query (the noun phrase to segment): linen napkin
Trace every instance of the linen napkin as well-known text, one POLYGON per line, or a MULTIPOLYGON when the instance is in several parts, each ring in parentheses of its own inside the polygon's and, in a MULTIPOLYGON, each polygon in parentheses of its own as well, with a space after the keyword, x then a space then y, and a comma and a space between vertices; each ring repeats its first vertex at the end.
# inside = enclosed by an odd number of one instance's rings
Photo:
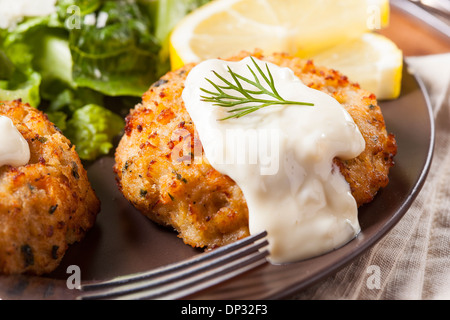
POLYGON ((295 295, 292 299, 300 299, 393 300, 450 300, 450 53, 405 58, 407 66, 423 80, 429 94, 435 120, 436 139, 434 155, 428 176, 422 189, 410 208, 395 227, 374 246, 357 259, 333 275, 295 295))

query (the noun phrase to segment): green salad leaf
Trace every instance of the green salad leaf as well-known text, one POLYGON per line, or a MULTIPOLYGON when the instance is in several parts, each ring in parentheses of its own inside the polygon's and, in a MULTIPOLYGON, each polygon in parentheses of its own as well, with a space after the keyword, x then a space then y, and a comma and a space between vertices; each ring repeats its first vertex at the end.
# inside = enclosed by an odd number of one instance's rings
POLYGON ((66 134, 71 137, 71 141, 75 146, 80 158, 84 160, 93 160, 102 155, 108 154, 113 145, 111 140, 116 136, 120 134, 125 124, 123 118, 101 106, 90 104, 75 111, 72 117, 67 123, 66 134))
POLYGON ((39 42, 39 46, 36 42, 33 46, 35 53, 33 61, 33 68, 39 72, 42 76, 42 81, 41 92, 42 98, 50 101, 56 97, 61 92, 68 88, 75 89, 76 86, 72 78, 72 61, 71 54, 64 30, 55 29, 51 29, 35 37, 39 42))
POLYGON ((168 41, 171 30, 179 20, 191 11, 211 0, 56 0, 55 12, 50 15, 24 18, 11 29, 0 29, 0 100, 21 99, 32 106, 45 111, 51 121, 76 145, 76 149, 81 159, 92 160, 109 152, 113 146, 113 139, 123 130, 125 114, 159 77, 170 70, 168 41))
POLYGON ((122 95, 141 96, 159 76, 156 72, 160 47, 158 42, 151 32, 151 20, 143 14, 139 5, 129 1, 119 0, 117 1, 105 1, 101 7, 89 17, 85 15, 83 27, 70 30, 69 43, 73 60, 73 80, 79 86, 88 87, 110 96, 118 96, 122 95))
POLYGON ((158 74, 163 74, 170 69, 169 44, 170 36, 171 31, 182 18, 195 9, 211 1, 212 0, 165 0, 153 1, 149 0, 149 14, 152 18, 153 24, 154 34, 161 46, 159 54, 159 63, 157 71, 158 74))
POLYGON ((24 102, 29 104, 35 107, 39 105, 40 101, 40 97, 39 88, 41 81, 41 75, 36 72, 27 73, 23 73, 16 69, 6 80, 0 80, 0 101, 4 101, 20 99, 24 102))
MULTIPOLYGON (((5 64, 4 60, 9 60, 6 64, 9 70, 9 75, 5 78, 4 73, 0 71, 2 75, 0 98, 2 100, 22 99, 22 101, 28 103, 34 107, 38 107, 42 100, 46 98, 45 89, 50 87, 49 82, 52 82, 55 78, 61 78, 67 83, 71 82, 69 78, 71 66, 71 55, 61 58, 61 50, 56 50, 56 46, 48 45, 57 41, 64 42, 65 32, 61 27, 55 16, 47 16, 42 17, 31 18, 18 25, 15 29, 7 33, 3 31, 0 46, 2 53, 0 59, 5 64), (57 76, 52 76, 53 72, 57 76), (55 60, 56 56, 59 60, 55 60)), ((48 98, 52 98, 51 94, 48 98)))
POLYGON ((5 53, 4 51, 0 50, 0 80, 8 80, 13 74, 15 67, 14 65, 5 53))
POLYGON ((79 13, 80 17, 95 12, 103 4, 104 0, 58 0, 57 3, 56 10, 59 17, 62 20, 66 23, 66 27, 70 28, 72 26, 68 24, 75 21, 72 19, 67 19, 71 17, 76 19, 75 15, 79 13))
POLYGON ((33 70, 31 67, 31 56, 28 51, 28 48, 24 46, 15 46, 7 51, 2 44, 0 47, 0 100, 9 100, 22 99, 24 102, 36 107, 40 104, 41 99, 40 94, 41 75, 33 70))
POLYGON ((68 88, 58 93, 55 98, 50 101, 46 110, 46 112, 50 120, 71 139, 70 133, 65 132, 67 125, 67 120, 79 109, 88 104, 95 104, 103 106, 103 95, 88 88, 78 88, 76 89, 68 88))

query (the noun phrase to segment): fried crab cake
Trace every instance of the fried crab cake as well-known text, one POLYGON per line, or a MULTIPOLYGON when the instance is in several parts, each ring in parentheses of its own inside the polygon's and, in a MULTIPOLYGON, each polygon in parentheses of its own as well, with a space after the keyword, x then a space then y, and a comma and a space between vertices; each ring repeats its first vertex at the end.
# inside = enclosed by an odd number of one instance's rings
MULTIPOLYGON (((211 166, 202 152, 202 147, 197 135, 195 126, 186 110, 181 96, 186 76, 195 65, 191 64, 168 73, 155 83, 150 88, 143 96, 142 103, 132 109, 126 119, 125 133, 117 147, 115 170, 119 186, 126 199, 145 215, 160 224, 173 227, 186 244, 196 247, 212 248, 226 244, 249 235, 248 224, 248 209, 242 192, 233 180, 217 171, 211 166)), ((334 160, 348 183, 358 206, 371 202, 378 190, 388 184, 388 173, 397 149, 394 136, 387 133, 384 120, 375 96, 359 87, 337 71, 315 66, 313 62, 282 54, 265 56, 257 52, 252 56, 285 67, 289 67, 309 87, 325 92, 335 98, 350 114, 359 128, 366 142, 366 148, 357 158, 343 161, 339 159, 334 160)), ((239 61, 249 54, 243 53, 229 60, 239 61)))
POLYGON ((18 100, 10 102, 0 102, 0 115, 9 117, 28 143, 30 150, 30 159, 27 165, 16 167, 5 165, 0 167, 0 274, 18 274, 22 273, 40 275, 53 271, 59 264, 70 244, 81 240, 85 234, 93 225, 100 208, 100 203, 88 180, 86 172, 72 144, 47 118, 43 113, 18 100))

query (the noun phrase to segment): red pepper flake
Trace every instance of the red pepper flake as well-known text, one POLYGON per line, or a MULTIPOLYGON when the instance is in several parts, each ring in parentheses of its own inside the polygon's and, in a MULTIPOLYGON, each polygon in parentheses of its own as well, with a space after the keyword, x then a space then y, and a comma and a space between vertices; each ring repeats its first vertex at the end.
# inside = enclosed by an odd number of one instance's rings
POLYGON ((46 232, 46 236, 48 237, 52 237, 53 235, 53 226, 48 226, 46 232))

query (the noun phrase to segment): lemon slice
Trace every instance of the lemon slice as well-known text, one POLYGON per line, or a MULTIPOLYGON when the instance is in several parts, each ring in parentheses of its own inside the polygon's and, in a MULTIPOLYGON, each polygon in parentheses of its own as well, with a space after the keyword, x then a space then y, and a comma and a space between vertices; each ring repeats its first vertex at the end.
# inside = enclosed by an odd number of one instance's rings
POLYGON ((380 34, 372 33, 366 33, 357 39, 346 42, 324 51, 311 57, 314 61, 316 65, 322 65, 339 71, 348 77, 350 81, 358 82, 361 87, 375 94, 378 99, 393 99, 399 96, 401 89, 401 84, 403 64, 403 55, 401 50, 389 39, 380 34))
POLYGON ((197 62, 210 58, 229 57, 243 50, 252 51, 260 48, 266 55, 275 52, 285 52, 303 57, 312 55, 352 38, 357 38, 369 30, 386 26, 389 18, 389 0, 319 0, 315 1, 305 0, 215 0, 193 11, 178 23, 171 34, 170 43, 171 64, 173 69, 179 68, 186 63, 197 62))

